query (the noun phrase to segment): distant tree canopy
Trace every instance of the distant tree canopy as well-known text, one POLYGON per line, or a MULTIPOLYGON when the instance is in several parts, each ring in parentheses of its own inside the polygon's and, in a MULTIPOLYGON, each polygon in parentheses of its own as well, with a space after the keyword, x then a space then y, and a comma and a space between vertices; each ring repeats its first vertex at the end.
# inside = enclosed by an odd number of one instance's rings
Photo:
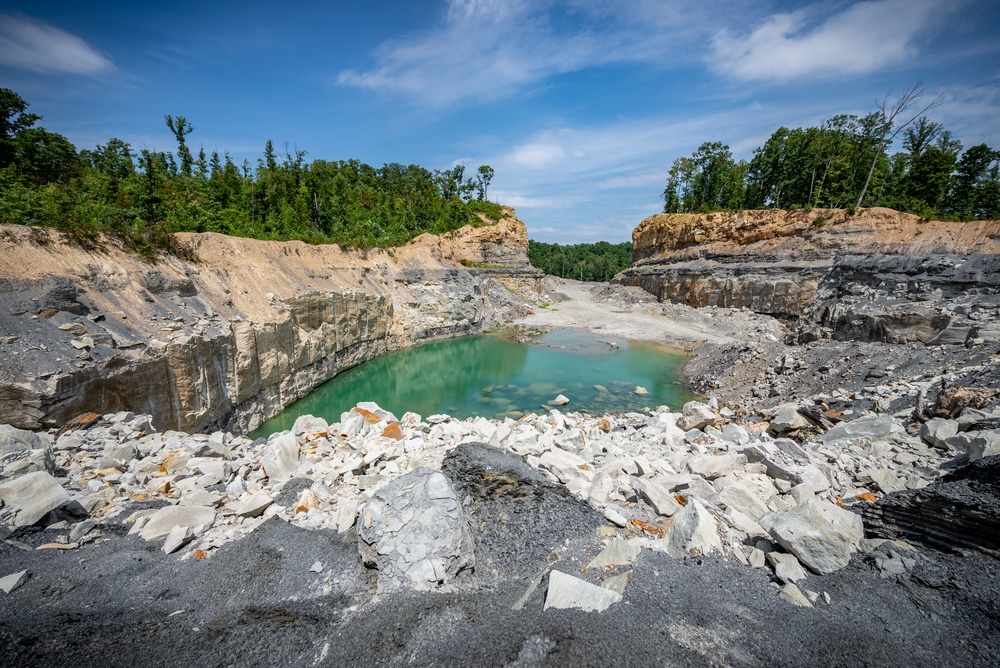
POLYGON ((632 242, 613 244, 603 241, 594 243, 569 245, 551 244, 529 240, 529 260, 532 265, 550 275, 586 281, 607 281, 617 273, 630 266, 632 257, 632 242))
POLYGON ((963 220, 1000 218, 1000 152, 982 143, 966 149, 943 126, 921 115, 907 120, 900 115, 919 94, 919 87, 912 87, 893 106, 883 101, 878 110, 862 118, 852 115, 835 116, 817 127, 776 130, 762 146, 755 149, 751 161, 734 161, 728 146, 718 142, 705 142, 689 157, 676 158, 670 168, 664 193, 664 212, 701 212, 742 209, 883 206, 920 215, 963 220), (896 136, 901 137, 902 151, 891 155, 887 152, 896 136))
POLYGON ((28 104, 13 91, 0 90, 0 222, 57 227, 80 240, 94 239, 101 232, 122 236, 144 253, 170 244, 170 232, 207 231, 265 239, 300 239, 315 243, 334 242, 353 247, 369 248, 399 245, 424 232, 441 233, 480 222, 477 212, 497 221, 501 206, 484 200, 494 172, 489 166, 480 166, 474 178, 465 178, 465 166, 432 172, 420 166, 392 163, 376 168, 356 160, 305 162, 306 151, 289 151, 287 144, 280 156, 269 139, 255 165, 246 160, 238 166, 227 153, 192 151, 188 141, 194 128, 184 116, 164 117, 178 144, 176 153, 144 149, 135 152, 128 143, 114 137, 90 150, 79 151, 63 136, 35 126, 40 117, 26 112, 28 104))

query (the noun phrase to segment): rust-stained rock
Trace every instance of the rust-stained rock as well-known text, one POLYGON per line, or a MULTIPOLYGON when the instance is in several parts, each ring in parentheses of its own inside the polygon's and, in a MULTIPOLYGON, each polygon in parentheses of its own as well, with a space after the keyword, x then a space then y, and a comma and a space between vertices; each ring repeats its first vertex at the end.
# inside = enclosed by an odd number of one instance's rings
POLYGON ((356 412, 362 416, 368 424, 375 424, 381 421, 381 419, 378 415, 371 411, 358 407, 351 409, 356 412))
POLYGON ((59 433, 61 434, 76 429, 86 429, 99 421, 102 417, 101 413, 91 412, 85 412, 65 423, 59 433))
POLYGON ((392 422, 382 431, 381 436, 397 440, 402 440, 403 436, 398 422, 392 422))

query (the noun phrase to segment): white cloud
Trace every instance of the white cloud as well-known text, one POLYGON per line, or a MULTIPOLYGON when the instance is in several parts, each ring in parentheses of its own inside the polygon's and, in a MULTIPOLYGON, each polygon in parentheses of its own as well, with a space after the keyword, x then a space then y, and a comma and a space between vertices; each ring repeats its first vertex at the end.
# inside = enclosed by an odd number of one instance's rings
POLYGON ((953 85, 942 90, 943 102, 934 112, 934 116, 940 116, 942 124, 964 142, 966 148, 981 143, 986 143, 995 149, 1000 147, 1000 128, 996 122, 997 111, 1000 107, 1000 75, 992 81, 981 86, 953 85))
POLYGON ((714 0, 680 10, 684 0, 622 0, 613 4, 603 0, 450 0, 443 22, 419 34, 385 43, 375 52, 376 66, 366 70, 341 71, 336 82, 377 92, 406 95, 428 106, 441 108, 463 103, 485 104, 544 81, 556 75, 617 62, 666 62, 680 53, 689 53, 683 46, 707 35, 701 21, 711 10, 714 0))
POLYGON ((93 49, 81 38, 46 23, 25 17, 0 14, 0 65, 13 67, 41 73, 94 74, 114 68, 112 62, 93 49))
POLYGON ((470 157, 470 164, 490 164, 497 171, 491 195, 515 208, 534 239, 567 243, 601 240, 624 241, 642 219, 659 211, 663 205, 660 196, 669 166, 674 158, 688 154, 704 139, 741 136, 749 131, 759 134, 758 125, 771 126, 788 112, 788 107, 749 114, 743 109, 683 117, 661 116, 588 127, 554 127, 533 133, 500 154, 470 157))
POLYGON ((918 54, 917 38, 938 20, 962 3, 951 0, 874 0, 856 3, 816 25, 815 15, 824 10, 824 5, 817 4, 796 12, 775 14, 767 18, 747 35, 738 35, 728 30, 719 31, 713 38, 713 51, 709 58, 710 65, 717 71, 742 80, 771 80, 784 81, 813 76, 865 74, 902 63, 918 54))

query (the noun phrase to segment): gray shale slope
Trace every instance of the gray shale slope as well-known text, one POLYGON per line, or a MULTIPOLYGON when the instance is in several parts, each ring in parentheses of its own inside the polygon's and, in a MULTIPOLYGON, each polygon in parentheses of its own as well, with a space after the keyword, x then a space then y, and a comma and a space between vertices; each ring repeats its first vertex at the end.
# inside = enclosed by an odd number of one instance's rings
POLYGON ((721 335, 695 349, 687 373, 707 401, 604 417, 556 410, 501 421, 393 414, 363 403, 332 424, 304 415, 290 431, 253 441, 240 434, 336 372, 387 350, 430 338, 472 333, 522 315, 531 297, 558 307, 557 287, 526 267, 526 234, 511 212, 500 225, 418 240, 403 250, 365 253, 194 234, 186 239, 199 261, 171 258, 146 266, 109 247, 88 252, 16 227, 0 238, 0 416, 0 496, 0 660, 6 665, 614 665, 990 665, 1000 649, 1000 579, 997 568, 1000 449, 997 223, 937 224, 883 209, 859 212, 749 212, 650 219, 635 231, 635 263, 617 282, 590 292, 596 319, 602 311, 652 313, 640 286, 663 301, 656 313, 721 335))

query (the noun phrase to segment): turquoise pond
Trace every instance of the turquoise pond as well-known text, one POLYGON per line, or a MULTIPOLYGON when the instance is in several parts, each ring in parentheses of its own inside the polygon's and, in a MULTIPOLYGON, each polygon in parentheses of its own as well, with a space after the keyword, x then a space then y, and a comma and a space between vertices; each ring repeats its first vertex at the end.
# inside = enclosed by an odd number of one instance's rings
POLYGON ((571 401, 559 410, 585 412, 596 415, 639 410, 664 405, 677 409, 695 396, 684 388, 681 370, 688 357, 683 353, 654 344, 599 338, 582 330, 555 330, 538 338, 535 344, 521 344, 492 334, 436 341, 387 354, 343 372, 262 425, 252 436, 264 436, 291 428, 297 416, 311 414, 332 423, 339 421, 340 415, 362 401, 371 401, 401 417, 407 410, 426 416, 443 413, 462 419, 478 415, 489 418, 517 417, 528 412, 542 412, 557 407, 552 401, 561 393, 571 401), (634 393, 636 386, 644 387, 650 393, 644 397, 634 393), (614 341, 618 349, 603 341, 614 341))

